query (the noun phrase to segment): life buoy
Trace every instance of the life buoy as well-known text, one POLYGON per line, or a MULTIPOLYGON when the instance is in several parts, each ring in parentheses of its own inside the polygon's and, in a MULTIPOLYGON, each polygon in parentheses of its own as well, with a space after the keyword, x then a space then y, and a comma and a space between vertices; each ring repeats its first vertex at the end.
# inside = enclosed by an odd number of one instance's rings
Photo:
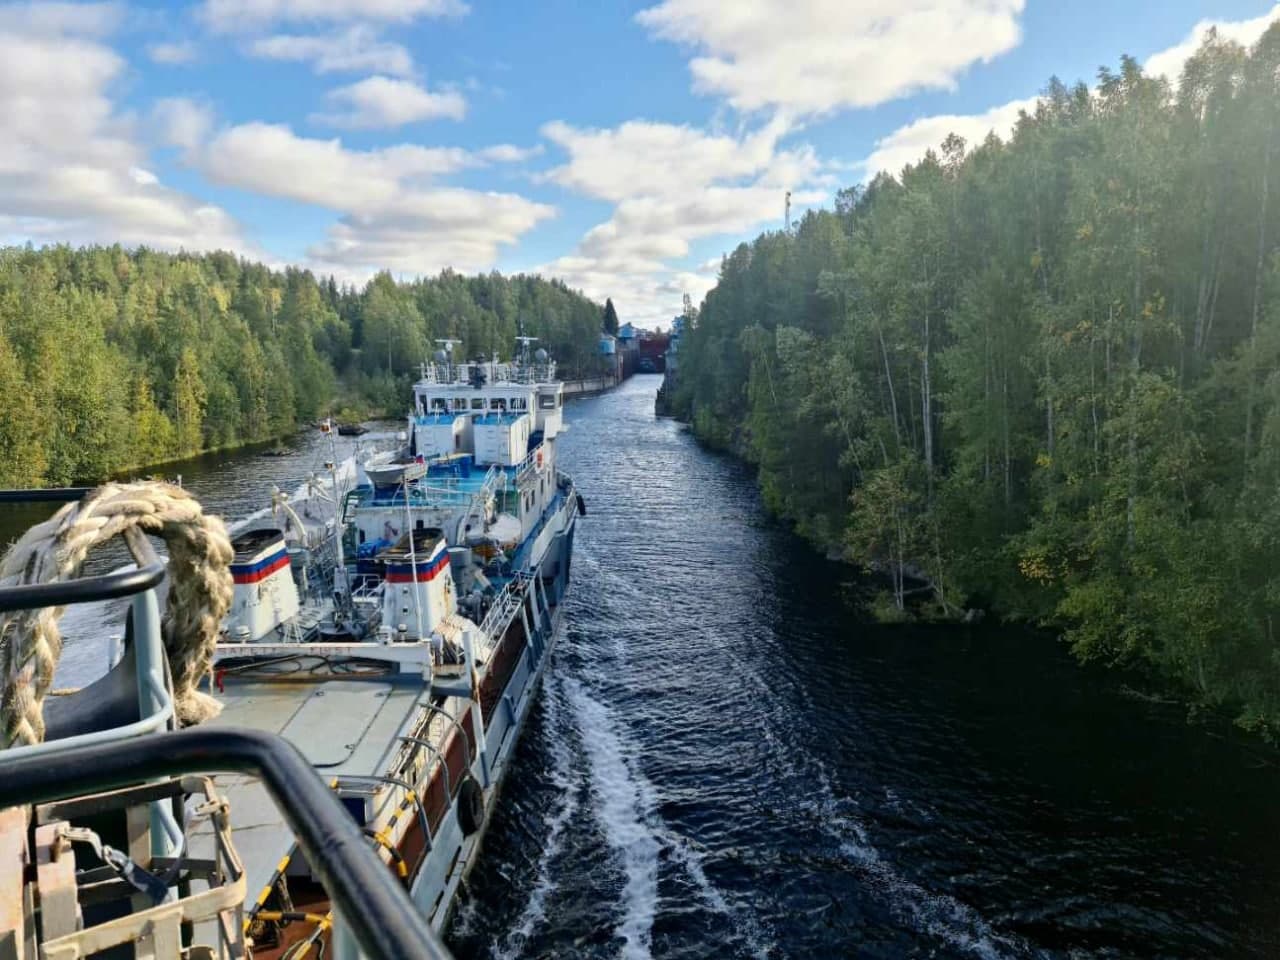
POLYGON ((465 837, 469 836, 477 831, 483 823, 484 817, 484 803, 483 790, 478 782, 472 776, 467 776, 460 784, 457 797, 457 819, 465 837))
POLYGON ((536 452, 536 464, 538 469, 541 470, 543 466, 543 451, 540 447, 536 452))

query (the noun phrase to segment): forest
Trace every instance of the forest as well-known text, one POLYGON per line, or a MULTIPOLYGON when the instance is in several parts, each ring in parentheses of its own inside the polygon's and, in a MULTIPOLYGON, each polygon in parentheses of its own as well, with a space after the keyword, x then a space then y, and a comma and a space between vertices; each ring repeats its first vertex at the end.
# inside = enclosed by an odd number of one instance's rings
POLYGON ((1081 659, 1145 670, 1199 709, 1229 710, 1241 726, 1280 738, 1280 233, 1280 24, 1248 51, 1211 33, 1175 82, 1145 75, 1132 58, 1072 88, 1054 79, 1008 137, 970 145, 953 135, 913 166, 839 193, 833 210, 809 213, 789 231, 766 233, 724 257, 717 284, 689 317, 672 408, 702 439, 754 460, 767 506, 821 547, 876 567, 890 583, 877 605, 879 615, 957 617, 971 607, 1055 628, 1081 659))
POLYGON ((466 277, 450 272, 401 284, 382 272, 360 290, 297 268, 278 271, 222 252, 196 255, 105 247, 0 248, 0 478, 4 486, 54 485, 101 480, 122 470, 154 465, 206 451, 279 438, 327 414, 344 411, 398 416, 409 407, 409 384, 440 338, 456 338, 464 356, 511 355, 518 330, 539 338, 567 374, 593 369, 603 314, 601 307, 555 280, 494 274, 466 277))

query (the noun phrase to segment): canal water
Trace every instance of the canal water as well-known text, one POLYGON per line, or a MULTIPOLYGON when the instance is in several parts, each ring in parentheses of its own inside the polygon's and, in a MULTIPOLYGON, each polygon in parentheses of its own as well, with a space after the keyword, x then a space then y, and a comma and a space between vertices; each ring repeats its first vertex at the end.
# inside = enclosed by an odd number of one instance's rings
MULTIPOLYGON (((827 562, 765 516, 748 469, 700 448, 679 424, 652 415, 658 377, 638 376, 606 396, 571 402, 559 455, 585 495, 590 514, 580 523, 566 627, 449 941, 460 958, 947 957, 1260 957, 1280 955, 1280 775, 1275 754, 1223 727, 1188 727, 1182 709, 1130 696, 1117 675, 1078 668, 1051 639, 1014 628, 879 627, 865 613, 868 585, 847 567, 827 562)), ((330 456, 317 435, 294 440, 286 458, 253 451, 204 458, 175 468, 206 506, 234 521, 266 507, 271 484, 294 490, 330 456)), ((68 612, 60 685, 84 682, 103 664, 102 622, 124 621, 117 609, 105 615, 68 612)), ((47 509, 0 514, 0 536, 13 537, 47 509)), ((94 569, 122 562, 123 555, 106 554, 94 569)))
POLYGON ((585 495, 590 513, 579 526, 567 625, 450 941, 460 958, 613 957, 1259 957, 1280 955, 1280 779, 1276 755, 1222 729, 1189 727, 1183 710, 1127 696, 1119 677, 1077 667, 1050 638, 1020 630, 877 626, 865 614, 867 585, 846 567, 824 561, 789 532, 767 521, 748 469, 700 448, 679 424, 652 415, 658 378, 637 376, 612 393, 569 405, 560 456, 585 495))

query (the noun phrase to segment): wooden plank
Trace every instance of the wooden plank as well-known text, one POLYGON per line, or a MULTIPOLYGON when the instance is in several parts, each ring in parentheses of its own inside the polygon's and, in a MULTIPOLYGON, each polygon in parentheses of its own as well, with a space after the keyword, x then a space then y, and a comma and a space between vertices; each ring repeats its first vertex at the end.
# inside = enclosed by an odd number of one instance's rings
POLYGON ((56 822, 37 827, 35 835, 37 881, 40 905, 42 936, 47 941, 75 933, 78 928, 78 906, 74 856, 70 843, 62 833, 66 822, 56 822))
POLYGON ((26 960, 27 954, 25 941, 29 934, 24 908, 24 880, 27 861, 26 840, 26 810, 22 808, 0 809, 0 960, 26 960))

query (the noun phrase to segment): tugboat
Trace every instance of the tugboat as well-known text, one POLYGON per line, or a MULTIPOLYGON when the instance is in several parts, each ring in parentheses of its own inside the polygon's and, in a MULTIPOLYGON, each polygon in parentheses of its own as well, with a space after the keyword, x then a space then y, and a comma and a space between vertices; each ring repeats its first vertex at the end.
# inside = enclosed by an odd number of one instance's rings
MULTIPOLYGON (((165 634, 174 688, 200 681, 218 711, 191 732, 137 731, 137 722, 88 730, 92 743, 52 741, 0 752, 0 803, 44 803, 52 795, 74 798, 144 780, 187 759, 183 774, 224 771, 208 744, 233 743, 257 759, 230 765, 253 774, 180 779, 165 796, 177 798, 209 782, 204 809, 228 810, 228 816, 155 818, 155 792, 120 797, 119 807, 151 812, 152 856, 130 859, 132 877, 151 876, 152 893, 168 904, 160 885, 179 882, 182 858, 212 866, 214 880, 232 879, 247 897, 235 912, 225 889, 222 914, 209 909, 184 921, 221 951, 205 956, 301 957, 312 949, 350 956, 353 935, 370 956, 409 956, 401 946, 370 952, 371 920, 351 917, 360 899, 344 887, 301 811, 291 808, 263 756, 282 741, 313 770, 302 794, 315 800, 315 783, 336 802, 384 878, 400 885, 415 914, 396 929, 419 943, 423 956, 441 956, 433 934, 445 927, 460 886, 474 866, 515 746, 561 628, 576 522, 586 509, 570 478, 556 467, 556 439, 562 431, 562 386, 548 357, 523 337, 515 361, 454 362, 448 349, 436 354, 415 385, 406 452, 330 467, 328 484, 317 482, 296 500, 275 495, 272 514, 237 535, 220 556, 232 583, 207 659, 174 659, 180 644, 165 634), (47 782, 47 762, 77 752, 124 764, 105 786, 85 769, 61 785, 47 782)), ((150 672, 140 682, 153 686, 160 637, 139 635, 159 623, 135 603, 128 649, 151 651, 121 660, 109 678, 147 662, 150 672)), ((87 903, 94 898, 86 883, 111 856, 83 855, 92 867, 65 892, 87 903)), ((0 827, 0 858, 22 838, 0 827)), ((171 605, 195 589, 180 584, 169 591, 171 605)), ((197 580, 218 580, 210 559, 197 580)), ((67 802, 58 810, 81 811, 86 801, 67 802)), ((393 896, 376 904, 384 919, 393 896)), ((141 495, 126 491, 121 510, 141 495)), ((49 851, 25 850, 33 863, 49 851)), ((192 630, 208 619, 192 615, 192 630)))

